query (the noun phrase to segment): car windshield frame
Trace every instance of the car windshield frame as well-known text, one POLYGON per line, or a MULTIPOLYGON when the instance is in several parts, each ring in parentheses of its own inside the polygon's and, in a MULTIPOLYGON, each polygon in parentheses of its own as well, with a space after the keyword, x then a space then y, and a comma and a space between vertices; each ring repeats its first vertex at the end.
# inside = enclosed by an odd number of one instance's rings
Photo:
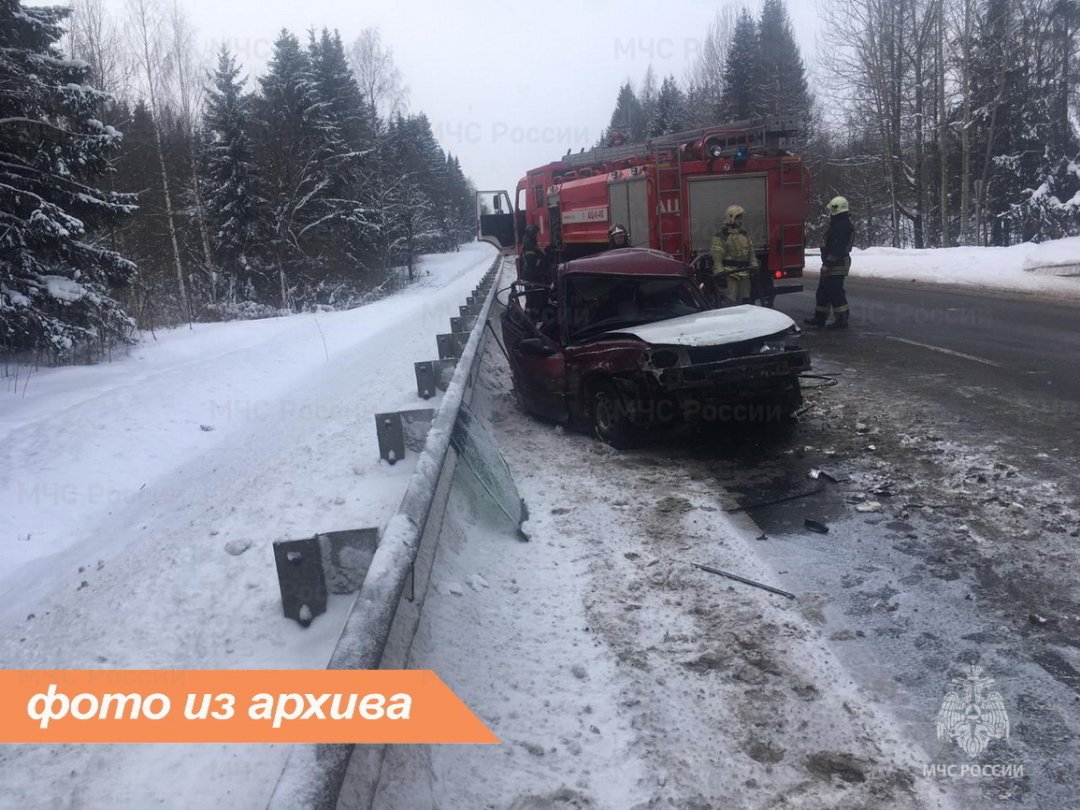
POLYGON ((688 276, 671 274, 573 273, 564 277, 562 294, 567 343, 573 343, 604 333, 672 319, 703 311, 709 308, 704 298, 688 276), (659 306, 655 297, 664 292, 660 286, 670 287, 677 297, 670 302, 670 309, 659 306), (575 314, 584 307, 592 307, 591 317, 575 314), (585 320, 584 325, 578 325, 578 320, 585 320), (644 289, 655 285, 653 290, 644 289))

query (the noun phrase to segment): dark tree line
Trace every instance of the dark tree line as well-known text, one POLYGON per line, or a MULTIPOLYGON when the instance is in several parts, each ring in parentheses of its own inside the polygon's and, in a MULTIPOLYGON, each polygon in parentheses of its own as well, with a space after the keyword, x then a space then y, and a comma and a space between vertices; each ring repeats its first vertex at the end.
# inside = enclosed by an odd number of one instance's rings
POLYGON ((106 98, 90 86, 89 68, 66 59, 56 43, 62 38, 66 8, 21 8, 17 0, 0 0, 0 342, 8 351, 22 352, 43 349, 55 355, 71 355, 81 349, 103 349, 116 340, 128 340, 135 326, 111 292, 131 280, 136 267, 99 235, 135 211, 134 196, 100 189, 97 184, 122 146, 119 132, 96 117, 106 98))
POLYGON ((834 3, 834 18, 829 21, 829 75, 836 77, 833 131, 821 152, 822 174, 828 184, 850 183, 853 197, 871 225, 867 234, 874 243, 923 247, 975 244, 1003 245, 1080 234, 1080 144, 1076 131, 1077 93, 1080 81, 1076 58, 1080 5, 1074 0, 845 0, 834 3))
MULTIPOLYGON (((177 179, 174 205, 179 211, 183 263, 191 280, 191 307, 196 314, 222 315, 301 309, 313 306, 349 306, 414 276, 417 258, 421 253, 452 250, 473 236, 473 191, 456 158, 442 151, 424 114, 380 116, 372 100, 362 92, 338 33, 324 30, 301 39, 286 30, 277 37, 266 73, 248 88, 240 65, 226 48, 219 53, 209 80, 199 123, 192 138, 168 108, 162 116, 167 152, 178 165, 169 173, 177 179), (208 235, 208 250, 201 250, 201 229, 208 235)), ((146 189, 147 216, 128 227, 143 277, 157 286, 149 300, 158 302, 171 285, 161 252, 163 189, 148 176, 154 167, 146 165, 128 174, 132 189, 146 189)), ((151 113, 142 102, 132 112, 125 147, 136 163, 152 151, 144 122, 151 113)), ((172 322, 186 313, 175 310, 164 314, 172 322)), ((185 304, 178 286, 175 305, 185 304)))
POLYGON ((706 30, 701 49, 682 88, 674 76, 668 75, 657 90, 651 66, 637 90, 629 80, 620 89, 609 125, 601 139, 601 143, 642 142, 649 138, 727 121, 780 116, 799 123, 808 134, 812 130, 811 121, 812 102, 801 57, 782 0, 765 0, 757 20, 745 8, 736 14, 729 6, 720 12, 706 30))
POLYGON ((413 279, 421 253, 453 250, 473 236, 473 191, 456 158, 442 150, 425 115, 402 112, 400 78, 376 32, 366 31, 347 52, 337 31, 308 32, 303 39, 282 30, 264 75, 250 82, 232 54, 223 48, 210 68, 197 64, 191 29, 175 7, 170 17, 152 0, 128 0, 124 26, 109 17, 101 0, 73 0, 72 8, 26 8, 17 0, 0 0, 0 350, 33 352, 62 361, 131 337, 135 329, 206 319, 354 305, 413 279))
POLYGON ((822 83, 815 98, 809 91, 805 68, 782 0, 765 0, 758 15, 726 5, 706 28, 701 51, 681 85, 669 76, 658 93, 651 69, 637 89, 629 81, 621 87, 603 143, 637 142, 680 130, 755 117, 779 115, 799 121, 803 130, 802 154, 812 169, 815 200, 845 194, 859 217, 859 242, 921 248, 965 244, 1001 245, 1080 234, 1080 142, 1077 131, 1080 84, 1077 46, 1080 29, 1080 0, 833 0, 825 6, 822 83))

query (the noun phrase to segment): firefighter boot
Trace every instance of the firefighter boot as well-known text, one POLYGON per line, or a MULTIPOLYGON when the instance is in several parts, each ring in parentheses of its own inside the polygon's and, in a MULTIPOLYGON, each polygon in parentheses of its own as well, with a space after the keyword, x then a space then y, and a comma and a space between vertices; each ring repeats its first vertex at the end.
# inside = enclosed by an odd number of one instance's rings
POLYGON ((844 311, 836 314, 833 321, 826 326, 827 329, 845 329, 849 328, 849 311, 844 311))
POLYGON ((819 312, 813 316, 804 319, 804 324, 819 327, 825 326, 827 318, 827 315, 819 312))

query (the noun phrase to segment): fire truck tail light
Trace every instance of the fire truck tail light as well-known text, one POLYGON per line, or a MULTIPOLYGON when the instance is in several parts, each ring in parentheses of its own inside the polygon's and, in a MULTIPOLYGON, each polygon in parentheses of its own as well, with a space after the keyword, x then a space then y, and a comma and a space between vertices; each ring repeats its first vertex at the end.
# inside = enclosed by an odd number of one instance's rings
POLYGON ((775 271, 774 274, 774 278, 779 279, 783 278, 783 272, 781 271, 775 271))

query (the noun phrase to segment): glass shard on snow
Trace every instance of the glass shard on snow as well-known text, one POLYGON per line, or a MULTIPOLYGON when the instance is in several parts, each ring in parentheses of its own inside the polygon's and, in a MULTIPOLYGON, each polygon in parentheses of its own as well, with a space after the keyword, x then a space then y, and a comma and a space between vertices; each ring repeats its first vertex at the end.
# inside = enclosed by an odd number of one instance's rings
POLYGON ((474 416, 463 402, 451 436, 451 444, 484 490, 503 513, 519 528, 528 517, 526 508, 513 480, 512 475, 496 444, 479 420, 474 416))

